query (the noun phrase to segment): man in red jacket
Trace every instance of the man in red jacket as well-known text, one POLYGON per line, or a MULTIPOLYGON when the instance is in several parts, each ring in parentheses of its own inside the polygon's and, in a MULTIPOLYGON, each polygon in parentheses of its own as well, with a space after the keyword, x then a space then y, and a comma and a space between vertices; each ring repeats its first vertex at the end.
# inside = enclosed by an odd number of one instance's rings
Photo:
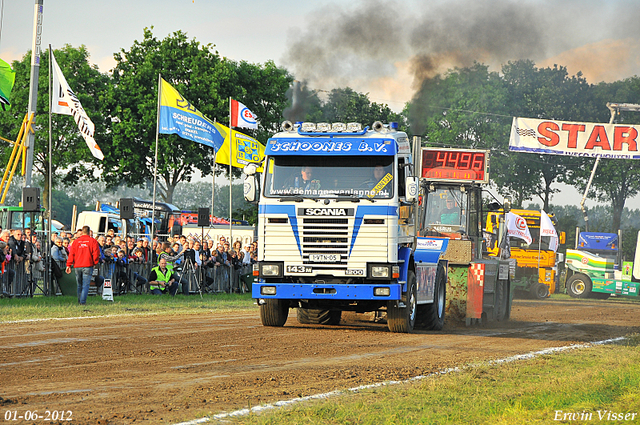
POLYGON ((100 249, 97 241, 90 236, 90 227, 85 225, 82 229, 82 235, 72 243, 67 261, 66 273, 70 275, 72 265, 75 269, 77 285, 77 291, 79 304, 85 305, 93 272, 93 267, 98 263, 100 256, 100 249))

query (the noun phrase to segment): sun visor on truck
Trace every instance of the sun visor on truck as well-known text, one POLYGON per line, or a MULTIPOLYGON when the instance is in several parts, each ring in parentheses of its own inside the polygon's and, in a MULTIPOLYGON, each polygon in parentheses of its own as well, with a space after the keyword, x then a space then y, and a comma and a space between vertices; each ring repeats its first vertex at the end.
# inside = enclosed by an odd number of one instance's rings
POLYGON ((313 156, 318 155, 329 156, 344 156, 351 155, 374 156, 387 155, 391 156, 397 154, 397 142, 393 139, 367 139, 352 137, 328 138, 314 138, 301 139, 291 138, 270 138, 265 149, 265 155, 269 156, 284 155, 294 155, 298 156, 303 155, 313 156))
POLYGON ((578 249, 587 250, 595 250, 618 251, 618 235, 613 233, 587 232, 583 232, 579 234, 578 249))

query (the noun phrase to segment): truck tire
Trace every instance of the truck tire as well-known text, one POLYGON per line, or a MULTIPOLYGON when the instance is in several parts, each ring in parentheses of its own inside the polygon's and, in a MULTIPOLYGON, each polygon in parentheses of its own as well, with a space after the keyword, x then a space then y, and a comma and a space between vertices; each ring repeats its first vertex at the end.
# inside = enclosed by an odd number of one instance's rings
POLYGON ((576 298, 586 298, 590 295, 592 288, 592 282, 590 278, 586 275, 578 273, 570 277, 566 285, 567 292, 571 297, 576 298))
POLYGON ((297 319, 300 324, 309 324, 332 325, 338 325, 341 320, 341 310, 325 310, 315 309, 297 308, 297 319))
POLYGON ((497 280, 496 285, 496 296, 495 301, 496 305, 494 313, 496 321, 505 321, 509 320, 510 316, 510 286, 508 280, 497 280))
POLYGON ((444 325, 444 321, 446 301, 446 287, 447 277, 445 273, 445 269, 443 265, 439 264, 437 269, 436 280, 434 290, 434 302, 431 304, 423 305, 419 305, 417 311, 418 315, 418 319, 422 327, 429 330, 442 330, 444 325))
POLYGON ((400 307, 400 301, 389 301, 387 308, 387 322, 389 330, 396 333, 405 333, 412 332, 415 326, 417 309, 416 279, 414 271, 409 271, 407 278, 407 290, 405 307, 400 307))
POLYGON ((260 316, 263 326, 283 327, 287 320, 289 309, 289 305, 287 301, 272 299, 265 299, 263 304, 260 305, 260 316))
POLYGON ((547 285, 537 282, 533 284, 532 284, 529 291, 530 295, 533 299, 537 299, 539 300, 546 299, 549 295, 549 288, 547 285))

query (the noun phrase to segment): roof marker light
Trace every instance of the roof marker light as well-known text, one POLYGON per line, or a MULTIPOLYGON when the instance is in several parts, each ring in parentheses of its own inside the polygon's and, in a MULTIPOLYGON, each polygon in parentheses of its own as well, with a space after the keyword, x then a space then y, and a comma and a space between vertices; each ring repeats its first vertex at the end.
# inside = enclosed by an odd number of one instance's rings
POLYGON ((311 132, 316 131, 316 124, 312 122, 303 122, 301 125, 301 131, 304 132, 311 132))
POLYGON ((359 123, 352 122, 347 124, 347 131, 350 132, 358 132, 362 131, 362 125, 363 124, 359 123))
POLYGON ((317 131, 324 132, 330 132, 331 130, 331 124, 323 122, 324 123, 318 123, 316 127, 317 127, 317 131))
POLYGON ((346 124, 344 123, 338 122, 332 124, 331 129, 332 132, 342 132, 346 130, 346 124))

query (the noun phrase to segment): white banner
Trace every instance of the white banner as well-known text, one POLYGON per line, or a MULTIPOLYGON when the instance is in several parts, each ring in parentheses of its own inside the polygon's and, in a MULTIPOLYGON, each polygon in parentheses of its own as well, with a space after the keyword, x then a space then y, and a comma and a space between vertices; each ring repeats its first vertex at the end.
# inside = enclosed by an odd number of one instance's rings
POLYGON ((506 218, 507 232, 508 236, 523 239, 528 244, 532 244, 532 238, 527 224, 525 219, 520 216, 510 212, 506 214, 506 218))
POLYGON ((79 100, 75 94, 70 88, 64 76, 57 63, 53 54, 51 54, 53 71, 53 86, 52 113, 72 115, 79 129, 81 134, 94 157, 102 160, 104 156, 93 137, 94 135, 95 127, 83 108, 79 100))
POLYGON ((638 149, 638 133, 640 126, 625 125, 571 122, 522 118, 514 117, 509 142, 509 151, 576 156, 628 159, 640 159, 640 153, 638 149))
POLYGON ((559 242, 557 232, 551 220, 544 210, 541 209, 540 230, 540 237, 547 236, 551 238, 549 244, 549 248, 555 252, 557 250, 559 242))

